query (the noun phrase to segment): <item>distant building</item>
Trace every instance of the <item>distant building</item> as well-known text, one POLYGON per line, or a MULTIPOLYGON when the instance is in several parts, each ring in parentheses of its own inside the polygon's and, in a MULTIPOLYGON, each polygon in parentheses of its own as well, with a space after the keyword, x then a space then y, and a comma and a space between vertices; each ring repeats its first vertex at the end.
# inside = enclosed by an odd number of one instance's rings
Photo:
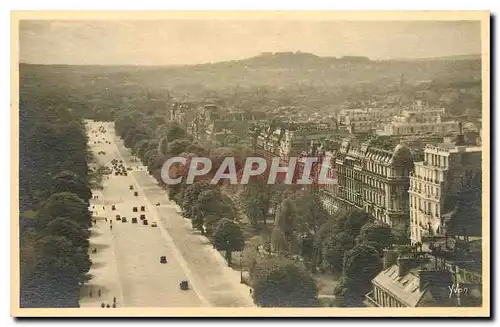
POLYGON ((254 147, 257 152, 268 158, 280 157, 283 162, 287 163, 290 157, 299 157, 304 151, 308 152, 311 142, 315 142, 326 138, 332 134, 332 129, 323 127, 313 124, 297 124, 275 123, 270 125, 258 127, 251 132, 253 140, 254 147))
POLYGON ((350 133, 354 134, 357 133, 368 133, 384 126, 391 118, 394 114, 394 110, 384 109, 373 109, 367 108, 365 109, 345 109, 341 110, 337 116, 337 121, 339 125, 347 127, 350 133))
POLYGON ((192 120, 188 125, 188 133, 203 144, 218 146, 226 146, 225 141, 230 135, 242 140, 247 138, 248 131, 251 124, 257 121, 265 119, 266 114, 262 112, 242 112, 221 107, 214 104, 205 104, 201 109, 200 107, 192 120))
POLYGON ((185 102, 187 101, 181 102, 177 101, 167 107, 167 111, 166 120, 168 122, 175 122, 179 123, 182 127, 186 128, 188 125, 194 118, 197 112, 197 108, 198 104, 194 102, 185 102))
POLYGON ((474 177, 481 174, 482 150, 481 146, 465 145, 463 134, 459 136, 456 144, 444 143, 437 146, 427 145, 424 151, 424 160, 415 164, 415 168, 410 179, 410 219, 411 225, 410 234, 412 243, 421 242, 423 237, 441 235, 445 235, 445 222, 444 215, 453 209, 446 203, 447 198, 451 197, 468 185, 474 177))
POLYGON ((341 143, 328 139, 317 142, 312 142, 309 150, 302 153, 299 157, 297 167, 298 176, 303 176, 305 159, 309 157, 314 157, 317 161, 313 164, 309 178, 310 183, 308 187, 318 192, 323 202, 324 207, 329 213, 333 214, 338 208, 336 201, 337 189, 337 183, 328 184, 321 181, 320 178, 326 178, 329 180, 333 180, 337 178, 337 174, 335 170, 335 160, 341 143), (327 173, 325 175, 321 175, 323 170, 327 173))
POLYGON ((399 115, 392 117, 391 121, 384 125, 383 129, 377 131, 377 134, 381 135, 398 136, 406 136, 427 134, 434 135, 442 135, 454 132, 458 132, 459 130, 458 122, 454 121, 442 121, 441 117, 444 113, 444 109, 435 109, 431 110, 417 111, 405 110, 399 115))

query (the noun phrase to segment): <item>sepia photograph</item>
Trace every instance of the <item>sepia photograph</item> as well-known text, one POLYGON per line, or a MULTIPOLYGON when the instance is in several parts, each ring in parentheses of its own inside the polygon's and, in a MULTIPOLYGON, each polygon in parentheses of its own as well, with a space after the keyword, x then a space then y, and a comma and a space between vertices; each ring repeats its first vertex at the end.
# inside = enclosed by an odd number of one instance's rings
POLYGON ((17 317, 297 317, 490 317, 490 13, 486 11, 381 12, 166 11, 136 12, 20 11, 11 13, 11 110, 12 114, 11 191, 11 315, 17 317))

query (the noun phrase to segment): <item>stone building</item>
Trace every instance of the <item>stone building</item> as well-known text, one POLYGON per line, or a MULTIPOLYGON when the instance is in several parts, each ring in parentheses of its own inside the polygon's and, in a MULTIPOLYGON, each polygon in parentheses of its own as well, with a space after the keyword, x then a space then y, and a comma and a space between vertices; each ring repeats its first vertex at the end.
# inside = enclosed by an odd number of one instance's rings
POLYGON ((342 143, 336 157, 335 165, 338 180, 337 199, 340 207, 347 208, 356 208, 364 211, 372 215, 377 219, 393 226, 401 224, 408 224, 408 214, 409 206, 408 197, 409 177, 413 167, 413 161, 412 154, 407 147, 398 144, 393 150, 388 150, 374 147, 368 142, 360 143, 353 140, 346 139, 342 143))
POLYGON ((424 151, 424 160, 415 163, 415 167, 410 179, 410 236, 412 243, 421 242, 427 237, 445 235, 446 231, 445 225, 446 215, 455 208, 454 198, 459 192, 468 187, 473 179, 481 177, 482 147, 465 143, 464 135, 460 134, 455 144, 443 143, 436 146, 427 145, 424 151))
POLYGON ((403 110, 400 114, 395 116, 383 126, 383 129, 377 131, 377 134, 381 135, 398 136, 405 136, 429 134, 432 135, 442 135, 459 132, 459 124, 455 121, 444 121, 441 119, 444 114, 444 109, 434 109, 430 110, 419 111, 403 110))

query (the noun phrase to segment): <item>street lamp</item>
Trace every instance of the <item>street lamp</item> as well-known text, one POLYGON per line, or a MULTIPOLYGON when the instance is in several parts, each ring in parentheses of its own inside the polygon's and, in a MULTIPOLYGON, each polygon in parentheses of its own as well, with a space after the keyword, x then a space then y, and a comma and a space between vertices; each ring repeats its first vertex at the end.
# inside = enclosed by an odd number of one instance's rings
POLYGON ((242 284, 244 283, 243 278, 242 262, 242 252, 240 252, 240 283, 242 284))

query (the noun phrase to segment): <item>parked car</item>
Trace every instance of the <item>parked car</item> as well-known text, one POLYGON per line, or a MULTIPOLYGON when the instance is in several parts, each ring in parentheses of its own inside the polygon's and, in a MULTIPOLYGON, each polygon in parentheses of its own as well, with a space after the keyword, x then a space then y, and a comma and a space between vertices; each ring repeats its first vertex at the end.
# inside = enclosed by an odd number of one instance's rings
POLYGON ((155 222, 154 221, 151 225, 151 227, 157 227, 157 223, 155 222))
POLYGON ((148 221, 147 220, 143 220, 143 225, 148 225, 148 221))
POLYGON ((141 211, 145 211, 145 206, 141 206, 140 210, 141 208, 141 211))
POLYGON ((133 212, 138 212, 138 208, 137 207, 133 207, 133 212))
POLYGON ((166 256, 161 256, 160 259, 160 263, 164 264, 168 262, 167 261, 166 256))
POLYGON ((122 223, 126 223, 127 222, 127 218, 126 217, 122 217, 122 220, 121 218, 122 223))
POLYGON ((132 218, 132 223, 135 223, 133 224, 137 223, 137 218, 132 218))

